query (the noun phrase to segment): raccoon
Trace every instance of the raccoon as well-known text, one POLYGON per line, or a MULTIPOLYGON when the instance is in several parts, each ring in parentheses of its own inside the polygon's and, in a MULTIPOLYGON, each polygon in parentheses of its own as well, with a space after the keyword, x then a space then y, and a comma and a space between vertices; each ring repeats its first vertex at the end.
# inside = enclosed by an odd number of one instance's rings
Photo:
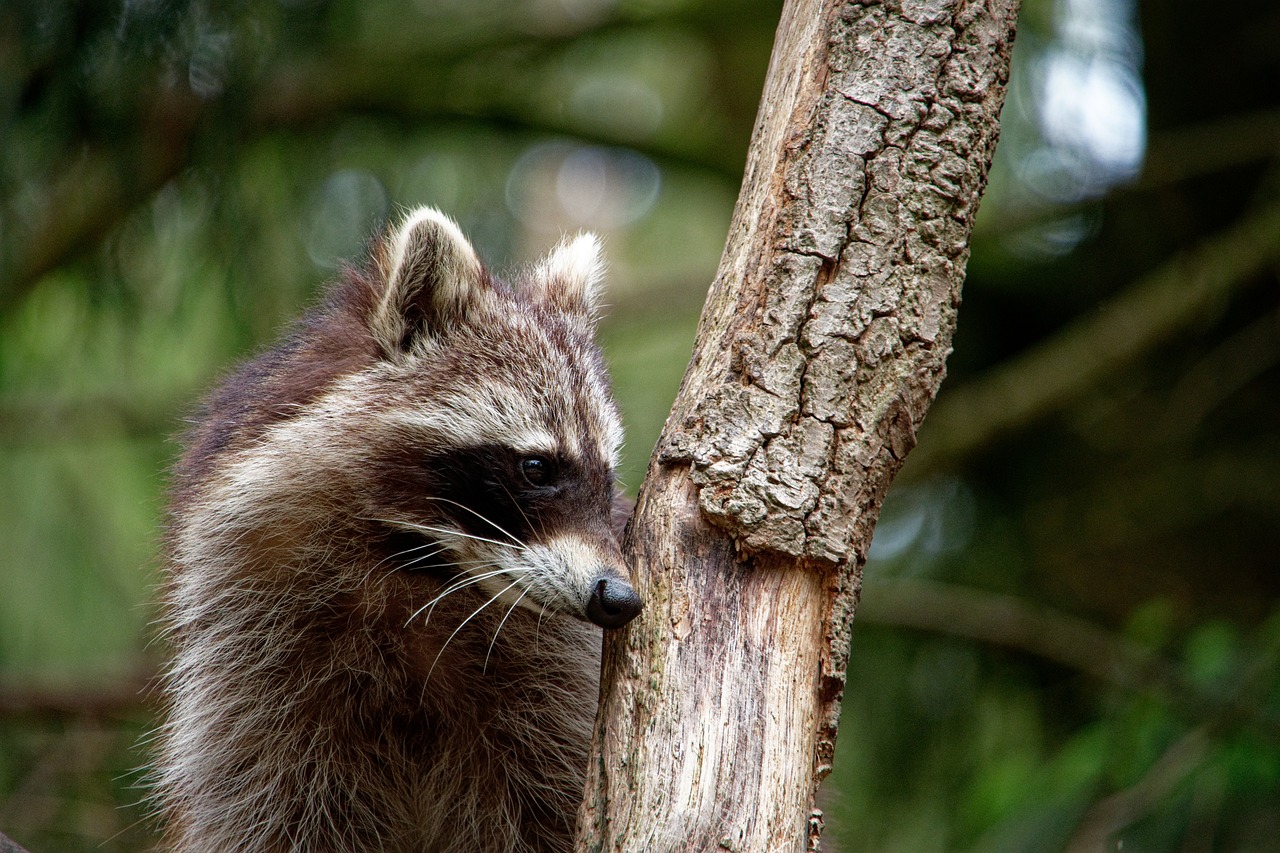
POLYGON ((594 332, 602 269, 599 240, 588 234, 564 242, 510 285, 489 273, 452 219, 423 207, 375 242, 367 269, 347 271, 279 347, 242 366, 205 404, 174 472, 167 543, 164 632, 173 650, 162 688, 168 718, 157 734, 155 788, 168 850, 192 851, 564 851, 570 849, 597 701, 601 628, 620 628, 642 609, 617 545, 619 418, 594 332))

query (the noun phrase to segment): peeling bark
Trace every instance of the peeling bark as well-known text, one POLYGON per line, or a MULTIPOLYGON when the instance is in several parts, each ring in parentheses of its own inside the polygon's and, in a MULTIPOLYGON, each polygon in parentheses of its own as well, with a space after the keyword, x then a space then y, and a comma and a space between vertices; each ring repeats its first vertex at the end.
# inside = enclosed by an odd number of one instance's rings
POLYGON ((577 846, 580 851, 815 850, 823 823, 814 803, 818 783, 830 768, 861 570, 884 493, 908 452, 941 380, 953 332, 972 225, 996 141, 1018 0, 927 0, 869 3, 794 0, 784 9, 728 243, 705 306, 692 361, 648 472, 625 545, 647 607, 641 618, 607 640, 601 713, 577 846))

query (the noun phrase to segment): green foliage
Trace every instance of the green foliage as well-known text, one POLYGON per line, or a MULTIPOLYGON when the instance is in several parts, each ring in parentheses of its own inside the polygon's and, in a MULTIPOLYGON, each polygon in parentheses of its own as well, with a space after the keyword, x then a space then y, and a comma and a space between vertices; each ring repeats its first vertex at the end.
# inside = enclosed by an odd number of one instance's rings
MULTIPOLYGON (((977 645, 900 634, 881 627, 857 627, 835 770, 825 792, 829 832, 839 849, 1017 851, 1060 850, 1108 796, 1132 800, 1108 835, 1126 850, 1179 851, 1192 842, 1223 850, 1272 850, 1280 792, 1280 740, 1275 737, 1275 711, 1248 705, 1249 721, 1190 715, 1171 706, 1168 697, 1083 684, 1090 707, 1066 714, 1056 705, 1063 687, 1050 684, 1032 659, 993 662, 977 645), (963 682, 963 692, 937 686, 963 682)), ((1273 695, 1280 684, 1275 655, 1260 659, 1253 636, 1231 646, 1216 662, 1232 672, 1253 671, 1249 690, 1273 695)), ((1217 628, 1194 631, 1182 644, 1189 659, 1198 653, 1217 628)))

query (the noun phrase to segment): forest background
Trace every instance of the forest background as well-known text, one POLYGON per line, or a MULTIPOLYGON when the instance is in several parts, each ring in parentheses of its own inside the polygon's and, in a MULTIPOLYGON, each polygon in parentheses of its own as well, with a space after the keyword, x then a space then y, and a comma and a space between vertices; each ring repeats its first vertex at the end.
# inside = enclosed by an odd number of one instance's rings
MULTIPOLYGON (((267 345, 378 226, 405 207, 428 202, 451 212, 497 269, 527 263, 568 231, 603 233, 611 266, 604 340, 629 432, 624 479, 635 490, 688 358, 698 311, 724 242, 780 6, 763 0, 0 0, 0 828, 35 851, 140 850, 153 839, 140 788, 150 716, 141 692, 163 655, 151 629, 165 479, 187 411, 230 365, 267 345)), ((841 851, 1280 850, 1280 251, 1280 8, 1271 0, 1240 0, 1225 14, 1186 0, 1024 0, 1000 147, 975 234, 949 378, 885 507, 865 576, 834 773, 823 788, 829 841, 841 851)))

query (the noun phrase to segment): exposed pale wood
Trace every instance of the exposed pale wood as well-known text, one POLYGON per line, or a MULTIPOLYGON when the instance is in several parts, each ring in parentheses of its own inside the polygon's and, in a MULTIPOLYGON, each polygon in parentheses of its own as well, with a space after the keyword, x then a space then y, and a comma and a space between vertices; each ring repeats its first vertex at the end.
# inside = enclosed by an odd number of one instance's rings
POLYGON ((602 708, 578 840, 579 851, 799 850, 816 848, 822 820, 814 805, 818 783, 830 768, 860 570, 883 497, 941 380, 955 322, 970 231, 996 139, 1017 6, 1016 0, 860 4, 797 0, 784 9, 729 240, 704 310, 693 359, 641 492, 626 544, 646 605, 645 614, 606 642, 602 708))

